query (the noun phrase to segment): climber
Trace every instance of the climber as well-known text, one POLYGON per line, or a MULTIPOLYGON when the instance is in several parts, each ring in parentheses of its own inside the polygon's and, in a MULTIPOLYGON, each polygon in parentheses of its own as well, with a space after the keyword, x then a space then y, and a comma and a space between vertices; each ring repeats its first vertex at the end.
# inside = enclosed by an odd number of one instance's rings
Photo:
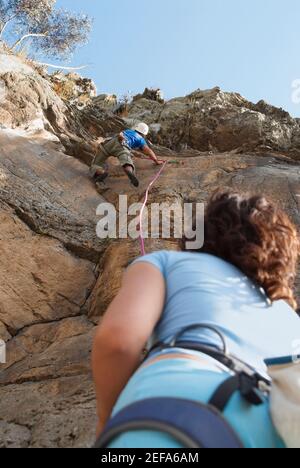
POLYGON ((207 207, 205 219, 205 243, 200 251, 187 252, 185 242, 181 252, 161 251, 137 259, 125 273, 120 291, 109 307, 97 330, 93 348, 93 371, 96 388, 99 420, 98 433, 102 435, 96 445, 112 448, 184 448, 192 433, 202 431, 203 447, 223 445, 265 448, 286 447, 272 424, 267 393, 262 393, 261 383, 268 385, 265 359, 293 354, 291 345, 300 334, 300 321, 295 311, 297 306, 293 291, 300 245, 297 229, 284 212, 263 197, 224 193, 214 195, 207 207), (141 358, 147 339, 149 352, 143 364, 141 358))
POLYGON ((134 163, 132 159, 131 151, 135 150, 139 150, 151 158, 157 165, 161 164, 154 152, 147 143, 146 138, 149 132, 149 128, 147 124, 143 123, 139 123, 132 129, 128 129, 122 132, 114 138, 112 138, 100 145, 99 151, 92 164, 91 171, 91 175, 96 183, 104 181, 108 175, 106 161, 109 156, 114 156, 118 158, 126 174, 129 178, 131 182, 136 188, 140 185, 136 173, 134 163))

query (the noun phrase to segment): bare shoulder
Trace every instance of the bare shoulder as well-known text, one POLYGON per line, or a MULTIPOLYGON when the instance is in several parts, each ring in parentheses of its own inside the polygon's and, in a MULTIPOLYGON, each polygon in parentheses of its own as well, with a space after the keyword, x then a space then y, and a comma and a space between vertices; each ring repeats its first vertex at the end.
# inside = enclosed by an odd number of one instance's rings
POLYGON ((159 268, 145 260, 146 261, 142 261, 142 260, 137 263, 135 263, 128 267, 128 268, 124 274, 123 281, 126 282, 135 281, 133 282, 143 283, 146 281, 154 281, 157 283, 165 283, 164 277, 159 268))

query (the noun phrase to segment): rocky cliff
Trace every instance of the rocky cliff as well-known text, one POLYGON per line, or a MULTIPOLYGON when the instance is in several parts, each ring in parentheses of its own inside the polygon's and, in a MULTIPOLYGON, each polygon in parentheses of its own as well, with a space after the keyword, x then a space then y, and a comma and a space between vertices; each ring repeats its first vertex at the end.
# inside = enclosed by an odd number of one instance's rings
MULTIPOLYGON (((120 110, 116 105, 115 96, 94 98, 95 89, 86 82, 79 82, 84 94, 91 88, 91 95, 78 100, 78 87, 63 78, 47 76, 45 72, 3 51, 0 56, 0 337, 7 342, 7 363, 0 367, 0 447, 87 447, 92 443, 95 423, 95 401, 90 369, 90 350, 95 327, 118 288, 122 272, 131 260, 140 253, 137 241, 101 241, 96 235, 96 208, 101 201, 117 202, 119 194, 128 194, 131 201, 141 201, 147 184, 157 169, 148 161, 136 159, 141 185, 138 190, 131 188, 116 163, 111 162, 111 176, 98 193, 88 176, 88 164, 92 159, 97 141, 122 129, 132 121, 142 119, 150 124, 152 140, 158 153, 172 162, 151 192, 150 201, 205 201, 211 192, 220 187, 263 192, 279 201, 299 224, 300 176, 298 161, 300 154, 300 124, 287 113, 262 102, 252 104, 239 95, 226 93, 217 88, 209 91, 197 91, 186 97, 165 102, 160 93, 144 92, 120 110)), ((147 251, 163 248, 177 248, 176 242, 156 240, 146 241, 147 251)))

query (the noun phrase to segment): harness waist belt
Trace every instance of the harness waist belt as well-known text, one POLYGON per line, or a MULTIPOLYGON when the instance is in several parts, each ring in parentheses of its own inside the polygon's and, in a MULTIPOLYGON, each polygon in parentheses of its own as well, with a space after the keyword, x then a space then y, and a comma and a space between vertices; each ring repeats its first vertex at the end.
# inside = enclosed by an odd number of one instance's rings
POLYGON ((219 411, 211 406, 188 400, 173 398, 152 398, 132 404, 121 411, 108 423, 103 434, 96 443, 94 448, 105 448, 118 436, 125 432, 131 431, 148 430, 160 431, 168 434, 176 439, 183 447, 192 449, 199 448, 232 448, 239 449, 244 447, 234 431, 219 411))

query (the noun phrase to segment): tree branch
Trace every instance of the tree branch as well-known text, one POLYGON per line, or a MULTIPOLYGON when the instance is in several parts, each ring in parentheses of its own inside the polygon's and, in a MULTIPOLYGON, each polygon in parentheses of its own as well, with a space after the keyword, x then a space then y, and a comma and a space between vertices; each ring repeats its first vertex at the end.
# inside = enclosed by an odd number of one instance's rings
POLYGON ((2 39, 3 34, 8 25, 17 15, 14 15, 9 18, 8 19, 3 25, 0 30, 0 39, 2 39))
POLYGON ((48 33, 36 34, 30 33, 25 35, 20 39, 12 46, 12 50, 14 50, 25 40, 32 37, 46 37, 48 33))
POLYGON ((38 65, 44 66, 57 69, 68 70, 79 70, 87 68, 90 65, 85 65, 77 67, 71 67, 55 65, 46 63, 36 62, 37 66, 38 65))

